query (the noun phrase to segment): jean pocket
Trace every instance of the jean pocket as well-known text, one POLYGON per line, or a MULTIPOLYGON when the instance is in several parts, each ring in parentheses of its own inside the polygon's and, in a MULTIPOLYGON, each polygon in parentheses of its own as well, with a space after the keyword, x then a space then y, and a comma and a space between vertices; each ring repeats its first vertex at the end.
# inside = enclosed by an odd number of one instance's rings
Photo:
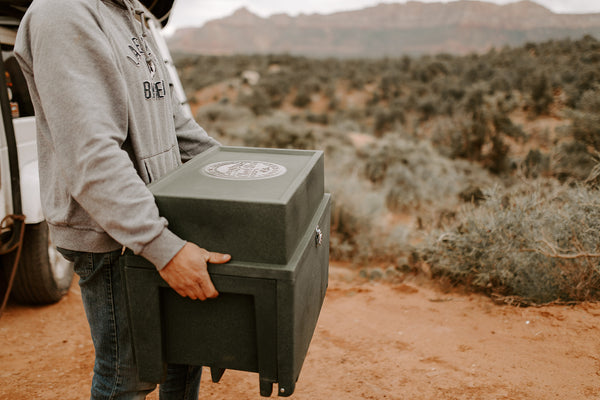
POLYGON ((71 262, 75 262, 75 260, 81 252, 74 251, 66 249, 60 247, 56 247, 57 251, 67 260, 71 262))
POLYGON ((69 250, 57 247, 57 249, 63 256, 66 259, 74 264, 74 272, 83 280, 90 276, 94 270, 93 254, 85 252, 81 252, 77 251, 69 250))

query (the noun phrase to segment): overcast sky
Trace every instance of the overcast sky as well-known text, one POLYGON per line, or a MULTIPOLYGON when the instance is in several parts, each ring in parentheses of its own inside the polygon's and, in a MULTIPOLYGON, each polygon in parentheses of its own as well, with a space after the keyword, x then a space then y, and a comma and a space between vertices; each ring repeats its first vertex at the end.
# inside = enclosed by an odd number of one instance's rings
MULTIPOLYGON (((176 0, 166 34, 172 32, 177 28, 187 26, 199 26, 208 20, 225 17, 231 14, 240 7, 247 7, 250 11, 263 17, 278 13, 286 13, 291 15, 317 13, 326 14, 338 11, 357 9, 375 5, 379 3, 404 3, 404 0, 397 1, 365 0, 176 0)), ((600 0, 533 0, 558 13, 600 13, 600 0)), ((487 0, 499 4, 504 4, 515 2, 515 0, 487 0)), ((440 2, 440 0, 420 0, 424 2, 440 2)))

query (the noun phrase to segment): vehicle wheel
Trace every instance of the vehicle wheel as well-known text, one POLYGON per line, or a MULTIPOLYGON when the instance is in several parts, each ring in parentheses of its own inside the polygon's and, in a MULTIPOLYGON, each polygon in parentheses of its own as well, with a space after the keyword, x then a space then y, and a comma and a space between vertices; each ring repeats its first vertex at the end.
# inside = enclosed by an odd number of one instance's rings
MULTIPOLYGON (((25 228, 23 248, 21 254, 19 264, 11 292, 11 298, 20 303, 29 304, 48 304, 57 302, 66 294, 70 287, 73 277, 73 264, 62 257, 50 242, 47 223, 44 221, 37 224, 27 224, 25 228)), ((2 256, 2 261, 5 279, 10 275, 16 252, 2 256)))

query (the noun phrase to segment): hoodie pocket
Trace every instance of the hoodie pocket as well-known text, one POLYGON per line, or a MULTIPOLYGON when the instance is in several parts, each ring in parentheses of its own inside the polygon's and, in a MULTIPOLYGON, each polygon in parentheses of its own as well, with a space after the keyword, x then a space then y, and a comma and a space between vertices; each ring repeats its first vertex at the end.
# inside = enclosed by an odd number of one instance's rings
POLYGON ((148 179, 148 183, 156 181, 169 172, 181 165, 180 157, 177 146, 174 146, 169 149, 160 153, 143 159, 143 162, 148 179))

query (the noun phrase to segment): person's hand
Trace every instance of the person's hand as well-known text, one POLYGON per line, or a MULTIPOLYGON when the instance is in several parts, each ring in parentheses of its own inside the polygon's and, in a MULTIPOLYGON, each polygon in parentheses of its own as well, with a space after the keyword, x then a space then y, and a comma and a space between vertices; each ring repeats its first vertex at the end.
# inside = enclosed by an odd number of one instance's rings
POLYGON ((223 264, 227 262, 231 259, 231 255, 212 252, 210 252, 188 241, 184 246, 159 273, 164 280, 181 296, 190 298, 203 300, 217 297, 218 293, 211 280, 207 270, 207 263, 223 264))

